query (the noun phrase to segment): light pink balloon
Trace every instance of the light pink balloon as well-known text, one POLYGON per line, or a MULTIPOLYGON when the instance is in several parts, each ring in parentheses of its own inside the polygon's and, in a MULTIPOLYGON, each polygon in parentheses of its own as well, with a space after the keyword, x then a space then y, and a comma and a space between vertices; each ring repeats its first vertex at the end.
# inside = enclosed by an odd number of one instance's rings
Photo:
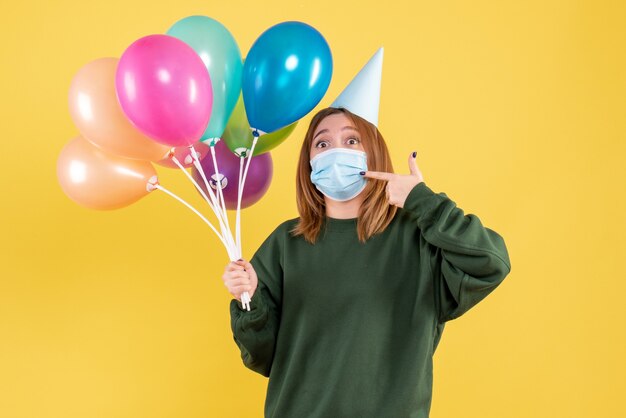
POLYGON ((156 172, 149 161, 128 159, 107 153, 78 135, 62 149, 57 161, 57 176, 61 187, 67 196, 82 206, 93 209, 104 210, 115 209, 130 205, 149 193, 148 183, 156 178, 156 172))
POLYGON ((200 139, 209 122, 212 108, 213 96, 210 76, 202 60, 193 49, 184 42, 171 36, 158 34, 140 38, 128 47, 121 57, 117 68, 115 81, 117 96, 123 111, 131 122, 142 132, 160 143, 171 146, 192 145, 200 139))
POLYGON ((162 158, 167 154, 170 148, 155 141, 138 130, 128 119, 121 109, 115 90, 115 76, 118 63, 118 58, 100 58, 89 63, 82 67, 74 77, 70 86, 69 99, 70 114, 75 124, 84 138, 107 152, 127 158, 156 161, 162 158))

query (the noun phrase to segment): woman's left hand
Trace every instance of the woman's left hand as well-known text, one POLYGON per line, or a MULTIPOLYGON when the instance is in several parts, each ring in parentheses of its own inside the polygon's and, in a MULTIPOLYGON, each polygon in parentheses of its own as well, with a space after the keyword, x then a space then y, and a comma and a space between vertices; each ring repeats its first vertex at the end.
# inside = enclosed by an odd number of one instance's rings
POLYGON ((386 191, 388 200, 390 204, 403 208, 406 199, 413 188, 418 184, 424 181, 416 162, 416 152, 413 152, 409 157, 409 163, 410 175, 404 175, 392 173, 371 171, 367 171, 362 175, 365 177, 380 180, 387 181, 386 191))

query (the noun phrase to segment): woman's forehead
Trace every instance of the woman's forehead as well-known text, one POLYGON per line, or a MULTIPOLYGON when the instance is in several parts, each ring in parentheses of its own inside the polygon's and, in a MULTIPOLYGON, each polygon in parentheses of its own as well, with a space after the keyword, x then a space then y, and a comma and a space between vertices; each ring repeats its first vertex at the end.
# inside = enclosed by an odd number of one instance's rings
POLYGON ((338 114, 333 114, 326 117, 320 122, 315 131, 314 136, 324 130, 332 132, 333 131, 338 131, 346 129, 358 130, 354 124, 351 119, 342 113, 336 113, 338 114))

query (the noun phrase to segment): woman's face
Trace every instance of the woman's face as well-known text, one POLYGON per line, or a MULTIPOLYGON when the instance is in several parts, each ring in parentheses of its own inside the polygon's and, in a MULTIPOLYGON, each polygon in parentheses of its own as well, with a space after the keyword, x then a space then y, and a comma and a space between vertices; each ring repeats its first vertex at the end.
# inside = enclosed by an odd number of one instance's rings
POLYGON ((327 150, 337 148, 344 148, 364 151, 361 141, 361 137, 359 132, 349 118, 344 113, 338 113, 327 116, 320 122, 315 131, 310 152, 310 159, 327 150))

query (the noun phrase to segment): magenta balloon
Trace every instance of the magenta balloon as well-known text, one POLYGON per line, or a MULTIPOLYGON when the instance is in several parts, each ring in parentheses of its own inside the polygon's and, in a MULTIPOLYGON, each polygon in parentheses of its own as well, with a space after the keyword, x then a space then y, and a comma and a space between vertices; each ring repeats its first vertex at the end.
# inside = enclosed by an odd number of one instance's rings
POLYGON ((202 60, 191 47, 179 39, 166 35, 159 34, 142 37, 129 46, 120 58, 116 72, 116 92, 122 109, 129 120, 141 131, 159 143, 171 146, 191 145, 200 139, 209 122, 212 108, 213 96, 210 76, 202 60))
MULTIPOLYGON (((273 163, 269 152, 257 156, 253 156, 250 162, 248 173, 244 186, 241 208, 245 208, 250 206, 257 202, 268 190, 272 179, 273 171, 273 163)), ((226 180, 226 187, 222 190, 227 209, 232 210, 236 210, 237 206, 237 200, 240 158, 230 151, 223 141, 219 141, 215 146, 216 158, 220 174, 224 176, 226 180)), ((216 183, 215 169, 210 151, 201 161, 201 165, 208 180, 215 185, 216 183)), ((206 189, 202 177, 195 167, 192 171, 193 177, 206 193, 206 189)), ((217 192, 216 188, 212 188, 213 192, 217 192)))

